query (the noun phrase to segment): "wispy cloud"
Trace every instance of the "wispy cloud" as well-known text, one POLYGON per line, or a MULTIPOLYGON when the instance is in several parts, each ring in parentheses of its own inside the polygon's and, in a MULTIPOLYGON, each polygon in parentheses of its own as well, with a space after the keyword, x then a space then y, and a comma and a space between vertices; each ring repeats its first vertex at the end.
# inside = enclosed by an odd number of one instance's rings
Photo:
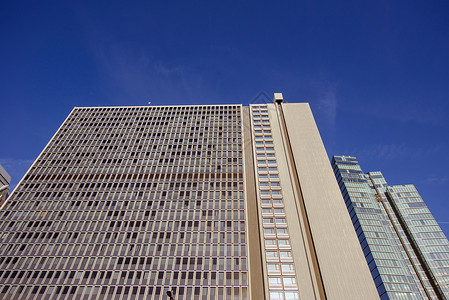
POLYGON ((353 153, 358 153, 361 155, 378 159, 384 159, 391 160, 409 158, 415 158, 419 157, 428 156, 436 153, 440 150, 438 146, 433 146, 425 148, 411 147, 403 143, 401 144, 393 144, 379 144, 373 145, 368 148, 358 149, 354 150, 353 153))
POLYGON ((94 56, 100 72, 106 82, 105 91, 113 101, 122 104, 126 101, 145 103, 150 100, 155 104, 163 104, 156 101, 163 98, 167 101, 188 103, 197 101, 199 92, 201 92, 201 98, 206 98, 212 101, 219 98, 216 93, 205 85, 203 75, 187 65, 164 61, 159 58, 155 58, 141 49, 132 48, 123 43, 105 40, 97 43, 93 47, 94 56))
MULTIPOLYGON (((445 119, 446 115, 445 111, 436 106, 432 106, 431 102, 421 101, 407 101, 399 99, 391 99, 386 102, 380 103, 371 107, 368 111, 377 117, 391 119, 406 123, 409 122, 415 122, 421 124, 431 124, 436 125, 441 123, 445 119)), ((362 109, 367 112, 366 107, 361 108, 362 109)))
POLYGON ((438 176, 433 175, 426 178, 423 180, 422 181, 423 184, 445 184, 449 182, 449 176, 446 175, 442 177, 438 177, 438 176))
POLYGON ((265 104, 272 103, 273 99, 267 92, 262 90, 263 91, 260 91, 247 103, 252 104, 265 104))
POLYGON ((337 105, 338 103, 335 88, 329 86, 318 96, 317 103, 317 115, 321 118, 325 119, 329 125, 335 128, 337 116, 337 105))

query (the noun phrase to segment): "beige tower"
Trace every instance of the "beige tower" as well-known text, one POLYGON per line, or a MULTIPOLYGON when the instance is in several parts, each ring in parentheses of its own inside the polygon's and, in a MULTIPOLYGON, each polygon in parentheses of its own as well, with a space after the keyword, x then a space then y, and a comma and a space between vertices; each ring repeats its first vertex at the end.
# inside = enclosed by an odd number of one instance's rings
MULTIPOLYGON (((252 247, 250 238, 250 263, 255 255, 258 261, 262 261, 263 282, 250 287, 260 298, 262 289, 267 299, 323 299, 378 299, 377 293, 333 173, 323 144, 308 103, 283 103, 282 94, 275 94, 274 104, 251 105, 248 111, 251 126, 245 134, 251 132, 252 152, 246 156, 252 156, 256 190, 256 202, 254 211, 248 210, 249 217, 253 213, 258 215, 260 249, 256 246, 252 247)), ((249 204, 254 198, 248 195, 249 204)), ((247 189, 248 194, 252 193, 254 189, 247 189)), ((248 158, 245 163, 251 164, 248 158)), ((254 272, 249 275, 255 278, 254 272)))

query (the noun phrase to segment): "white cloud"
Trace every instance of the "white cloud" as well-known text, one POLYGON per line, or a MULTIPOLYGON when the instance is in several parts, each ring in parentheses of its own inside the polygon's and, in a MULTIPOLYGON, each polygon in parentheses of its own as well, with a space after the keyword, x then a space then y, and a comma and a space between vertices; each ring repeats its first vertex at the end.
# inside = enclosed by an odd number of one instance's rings
POLYGON ((328 89, 324 90, 318 99, 317 104, 317 114, 321 120, 324 118, 327 122, 329 124, 334 128, 336 124, 337 112, 337 106, 338 102, 335 90, 331 87, 328 87, 328 89))
POLYGON ((360 153, 357 155, 362 156, 372 157, 378 159, 384 159, 391 160, 409 158, 415 158, 432 155, 438 152, 440 147, 434 146, 426 148, 411 147, 403 143, 401 144, 393 144, 380 144, 372 145, 366 148, 351 150, 351 153, 360 153))
POLYGON ((201 99, 207 99, 211 101, 217 101, 218 97, 215 91, 205 86, 203 75, 193 68, 185 64, 181 64, 165 61, 153 57, 142 49, 136 49, 129 47, 125 44, 117 42, 104 40, 105 41, 98 41, 92 48, 97 66, 105 83, 104 91, 112 101, 124 105, 124 101, 129 102, 146 104, 149 100, 155 105, 163 105, 164 103, 157 101, 163 99, 167 101, 186 104, 192 102, 196 102, 201 91, 201 99))
POLYGON ((445 184, 449 182, 449 176, 438 177, 438 176, 433 175, 429 177, 424 179, 422 182, 424 184, 445 184))
MULTIPOLYGON (((408 122, 414 122, 422 124, 431 124, 436 125, 444 121, 446 114, 443 110, 438 107, 432 106, 432 102, 426 101, 420 99, 413 101, 407 101, 399 99, 391 99, 372 106, 369 111, 377 117, 385 119, 385 118, 407 123, 408 122)), ((360 108, 366 111, 365 107, 360 108)))

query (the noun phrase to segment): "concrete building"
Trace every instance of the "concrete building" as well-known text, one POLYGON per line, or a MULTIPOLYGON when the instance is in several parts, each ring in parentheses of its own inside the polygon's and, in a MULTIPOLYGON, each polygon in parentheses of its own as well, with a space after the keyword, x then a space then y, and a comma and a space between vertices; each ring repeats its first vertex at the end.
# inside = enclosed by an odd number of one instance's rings
POLYGON ((1 165, 0 166, 0 207, 2 206, 5 200, 8 196, 9 192, 9 186, 11 179, 11 177, 1 165))
POLYGON ((166 292, 170 290, 176 299, 377 299, 378 295, 358 242, 308 104, 302 103, 283 103, 281 94, 275 94, 274 103, 248 106, 230 105, 112 107, 86 107, 74 108, 9 198, 0 213, 0 298, 15 299, 167 299, 166 292))
POLYGON ((449 295, 449 242, 417 191, 413 185, 399 185, 389 186, 381 172, 371 172, 364 174, 356 158, 352 156, 334 155, 332 161, 335 175, 339 184, 349 213, 381 299, 447 299, 449 295))

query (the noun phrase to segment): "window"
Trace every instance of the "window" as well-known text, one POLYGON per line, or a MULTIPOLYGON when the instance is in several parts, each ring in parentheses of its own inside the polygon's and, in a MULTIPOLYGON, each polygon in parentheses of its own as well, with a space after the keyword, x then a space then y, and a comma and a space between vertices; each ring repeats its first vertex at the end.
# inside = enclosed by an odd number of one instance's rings
POLYGON ((290 245, 289 240, 287 239, 282 239, 278 240, 279 245, 282 246, 286 246, 290 245))
POLYGON ((267 251, 266 254, 267 257, 270 258, 277 258, 278 256, 278 252, 276 251, 267 251))
POLYGON ((291 258, 292 256, 291 252, 289 251, 281 251, 280 253, 280 257, 283 258, 291 258))
POLYGON ((265 245, 268 246, 276 246, 276 241, 273 239, 266 239, 265 241, 265 245))
POLYGON ((270 287, 277 286, 281 286, 281 278, 279 277, 269 277, 269 285, 270 287))
POLYGON ((290 292, 285 292, 285 299, 288 300, 299 300, 299 297, 298 292, 292 292, 288 291, 290 292))
POLYGON ((284 286, 288 287, 289 286, 296 286, 296 281, 295 277, 284 277, 283 280, 284 286))
POLYGON ((279 271, 280 269, 280 267, 278 263, 268 263, 267 266, 267 268, 269 272, 272 271, 279 271))
POLYGON ((271 291, 270 294, 270 300, 284 300, 283 295, 283 293, 281 292, 275 291, 271 291))
POLYGON ((276 229, 277 233, 277 234, 281 235, 285 235, 288 234, 287 229, 285 228, 278 228, 276 229))
POLYGON ((294 269, 293 264, 282 264, 281 266, 282 272, 289 273, 294 272, 294 269))

